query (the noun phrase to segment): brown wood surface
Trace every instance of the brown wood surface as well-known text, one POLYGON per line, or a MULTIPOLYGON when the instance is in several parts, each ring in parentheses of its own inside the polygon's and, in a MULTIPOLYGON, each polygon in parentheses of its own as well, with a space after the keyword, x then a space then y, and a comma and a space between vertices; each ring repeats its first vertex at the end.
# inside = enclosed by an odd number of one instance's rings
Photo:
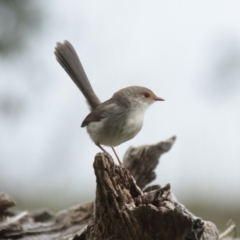
POLYGON ((199 240, 214 240, 218 239, 218 231, 216 227, 213 223, 202 220, 190 212, 180 203, 177 200, 171 192, 170 183, 163 187, 157 185, 151 186, 147 186, 156 176, 154 171, 162 154, 170 150, 175 141, 175 136, 165 141, 153 145, 131 148, 126 152, 123 162, 124 167, 116 166, 113 161, 110 155, 104 153, 100 153, 96 155, 93 165, 96 177, 96 192, 95 201, 72 207, 55 215, 45 211, 21 212, 12 212, 8 209, 15 205, 14 201, 11 197, 4 193, 0 193, 0 239, 63 239, 86 240, 199 240))

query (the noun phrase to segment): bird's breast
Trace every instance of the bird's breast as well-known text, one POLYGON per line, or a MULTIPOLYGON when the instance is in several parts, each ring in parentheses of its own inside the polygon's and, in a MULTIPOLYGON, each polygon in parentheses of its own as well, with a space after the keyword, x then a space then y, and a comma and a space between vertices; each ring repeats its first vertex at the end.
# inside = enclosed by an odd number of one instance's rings
POLYGON ((125 127, 124 126, 125 134, 127 135, 131 138, 133 137, 141 130, 143 122, 143 115, 142 111, 133 111, 135 112, 131 112, 128 116, 125 127))
POLYGON ((130 111, 120 115, 113 115, 95 122, 90 122, 87 127, 87 130, 91 137, 94 142, 107 146, 111 146, 113 147, 119 145, 124 142, 129 140, 135 136, 142 128, 144 112, 140 111, 130 111))

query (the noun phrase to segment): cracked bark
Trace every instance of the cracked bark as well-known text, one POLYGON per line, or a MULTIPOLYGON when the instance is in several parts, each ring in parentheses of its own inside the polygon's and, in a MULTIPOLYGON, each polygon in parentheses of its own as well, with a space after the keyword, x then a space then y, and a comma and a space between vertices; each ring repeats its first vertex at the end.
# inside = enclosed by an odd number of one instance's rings
POLYGON ((127 151, 124 157, 123 163, 125 167, 116 166, 113 161, 110 155, 103 153, 97 154, 93 165, 96 177, 96 195, 95 202, 88 203, 70 208, 55 215, 44 211, 13 213, 8 210, 15 202, 5 194, 0 194, 0 239, 63 239, 86 240, 151 240, 159 239, 164 240, 213 240, 218 239, 218 232, 216 226, 212 223, 201 219, 195 216, 190 212, 180 203, 177 200, 171 192, 170 183, 163 187, 157 185, 145 187, 156 177, 154 170, 159 162, 159 157, 164 153, 170 150, 175 141, 175 137, 168 140, 154 145, 131 148, 127 151))

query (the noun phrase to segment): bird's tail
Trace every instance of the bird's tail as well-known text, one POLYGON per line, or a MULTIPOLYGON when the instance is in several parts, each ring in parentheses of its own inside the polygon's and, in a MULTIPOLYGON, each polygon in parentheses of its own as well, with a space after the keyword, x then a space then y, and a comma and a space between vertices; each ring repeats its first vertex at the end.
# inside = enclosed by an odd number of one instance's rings
POLYGON ((74 48, 69 41, 65 41, 62 43, 58 42, 54 52, 56 58, 59 63, 65 70, 71 78, 73 81, 81 91, 85 97, 88 103, 92 109, 96 108, 101 102, 94 92, 85 72, 74 48))

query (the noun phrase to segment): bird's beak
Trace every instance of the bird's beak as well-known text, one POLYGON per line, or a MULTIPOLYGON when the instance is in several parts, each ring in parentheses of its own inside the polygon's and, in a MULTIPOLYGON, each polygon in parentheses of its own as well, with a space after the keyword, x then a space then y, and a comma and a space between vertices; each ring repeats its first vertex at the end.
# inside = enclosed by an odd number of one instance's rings
POLYGON ((154 96, 154 100, 157 101, 166 101, 164 99, 156 96, 155 98, 154 96))

